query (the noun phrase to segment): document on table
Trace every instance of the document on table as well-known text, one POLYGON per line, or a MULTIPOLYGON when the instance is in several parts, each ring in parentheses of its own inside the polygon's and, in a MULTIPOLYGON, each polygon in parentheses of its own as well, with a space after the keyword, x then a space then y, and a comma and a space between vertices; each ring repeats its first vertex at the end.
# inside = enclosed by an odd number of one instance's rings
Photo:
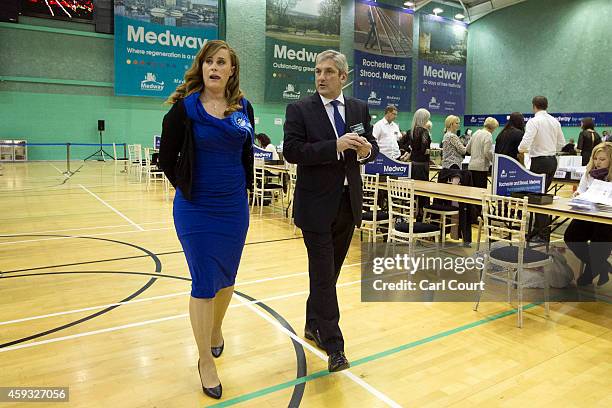
POLYGON ((587 191, 581 194, 574 199, 570 201, 570 205, 578 207, 586 206, 590 203, 597 204, 597 209, 606 211, 612 209, 612 182, 607 182, 595 179, 588 188, 587 191))

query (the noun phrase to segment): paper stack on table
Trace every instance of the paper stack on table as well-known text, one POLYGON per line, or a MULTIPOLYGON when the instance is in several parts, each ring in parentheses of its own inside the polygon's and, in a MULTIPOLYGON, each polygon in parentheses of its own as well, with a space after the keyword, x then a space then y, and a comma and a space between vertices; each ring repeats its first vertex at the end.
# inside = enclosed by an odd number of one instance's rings
POLYGON ((569 202, 570 206, 591 211, 601 211, 612 212, 612 182, 607 182, 595 179, 586 191, 569 202))

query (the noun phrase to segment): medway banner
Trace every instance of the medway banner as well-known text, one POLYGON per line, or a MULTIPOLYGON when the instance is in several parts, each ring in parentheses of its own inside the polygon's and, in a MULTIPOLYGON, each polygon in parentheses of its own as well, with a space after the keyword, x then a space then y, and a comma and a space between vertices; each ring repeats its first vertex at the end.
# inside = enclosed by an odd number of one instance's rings
POLYGON ((304 1, 267 0, 266 4, 265 63, 266 69, 265 78, 265 102, 285 103, 297 100, 316 91, 314 74, 315 60, 318 53, 327 49, 339 50, 340 40, 340 0, 304 1))
MULTIPOLYGON (((608 126, 612 126, 612 112, 583 112, 581 113, 550 113, 550 115, 557 119, 563 127, 580 127, 582 118, 593 118, 595 125, 599 127, 608 126)), ((480 114, 478 115, 464 115, 464 126, 483 126, 486 117, 492 117, 498 120, 500 126, 504 126, 507 122, 510 116, 506 114, 480 114)), ((522 113, 526 120, 533 118, 534 114, 532 113, 522 113)))
POLYGON ((440 114, 444 115, 453 114, 462 116, 465 110, 466 84, 467 32, 467 24, 432 15, 421 14, 419 22, 419 49, 417 69, 417 92, 416 99, 418 108, 426 108, 433 114, 440 114))
POLYGON ((114 22, 115 37, 114 45, 115 95, 138 96, 167 98, 183 80, 185 71, 190 67, 196 54, 207 41, 218 38, 218 0, 191 0, 189 9, 179 6, 182 2, 170 1, 163 3, 163 7, 155 7, 160 3, 144 0, 116 0, 114 8, 115 17, 114 22))
POLYGON ((545 175, 533 173, 522 166, 519 162, 508 156, 496 154, 494 156, 492 184, 492 195, 510 196, 514 192, 518 192, 545 193, 545 175))
POLYGON ((366 0, 355 0, 354 47, 354 68, 353 95, 357 98, 367 102, 371 109, 382 110, 388 105, 395 105, 400 111, 411 112, 413 28, 413 11, 406 9, 366 0))

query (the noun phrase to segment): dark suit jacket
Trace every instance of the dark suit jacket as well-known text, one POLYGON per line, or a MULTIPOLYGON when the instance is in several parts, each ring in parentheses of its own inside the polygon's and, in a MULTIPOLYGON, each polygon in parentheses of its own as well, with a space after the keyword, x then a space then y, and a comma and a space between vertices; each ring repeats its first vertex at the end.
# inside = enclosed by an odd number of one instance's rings
MULTIPOLYGON (((287 106, 284 130, 283 156, 288 162, 298 164, 296 188, 294 195, 294 216, 296 225, 306 231, 321 232, 330 232, 332 224, 337 215, 343 189, 345 176, 348 180, 353 217, 356 226, 360 227, 362 216, 362 188, 359 164, 355 150, 345 150, 343 160, 339 160, 336 148, 336 136, 320 96, 316 93, 287 106)), ((346 132, 350 132, 350 126, 362 123, 366 132, 362 134, 372 145, 372 150, 367 162, 375 159, 379 150, 375 139, 372 135, 371 120, 367 104, 357 99, 345 96, 345 112, 346 132)))

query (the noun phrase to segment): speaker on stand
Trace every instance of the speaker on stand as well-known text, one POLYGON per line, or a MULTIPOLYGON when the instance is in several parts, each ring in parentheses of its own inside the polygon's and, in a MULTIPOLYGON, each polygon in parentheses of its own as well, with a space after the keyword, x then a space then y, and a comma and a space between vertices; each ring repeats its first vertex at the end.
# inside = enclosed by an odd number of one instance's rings
POLYGON ((105 154, 110 158, 114 160, 115 158, 110 154, 103 149, 103 138, 102 134, 105 129, 105 120, 98 120, 99 143, 99 149, 95 152, 83 160, 88 160, 95 157, 99 161, 106 161, 105 154))

